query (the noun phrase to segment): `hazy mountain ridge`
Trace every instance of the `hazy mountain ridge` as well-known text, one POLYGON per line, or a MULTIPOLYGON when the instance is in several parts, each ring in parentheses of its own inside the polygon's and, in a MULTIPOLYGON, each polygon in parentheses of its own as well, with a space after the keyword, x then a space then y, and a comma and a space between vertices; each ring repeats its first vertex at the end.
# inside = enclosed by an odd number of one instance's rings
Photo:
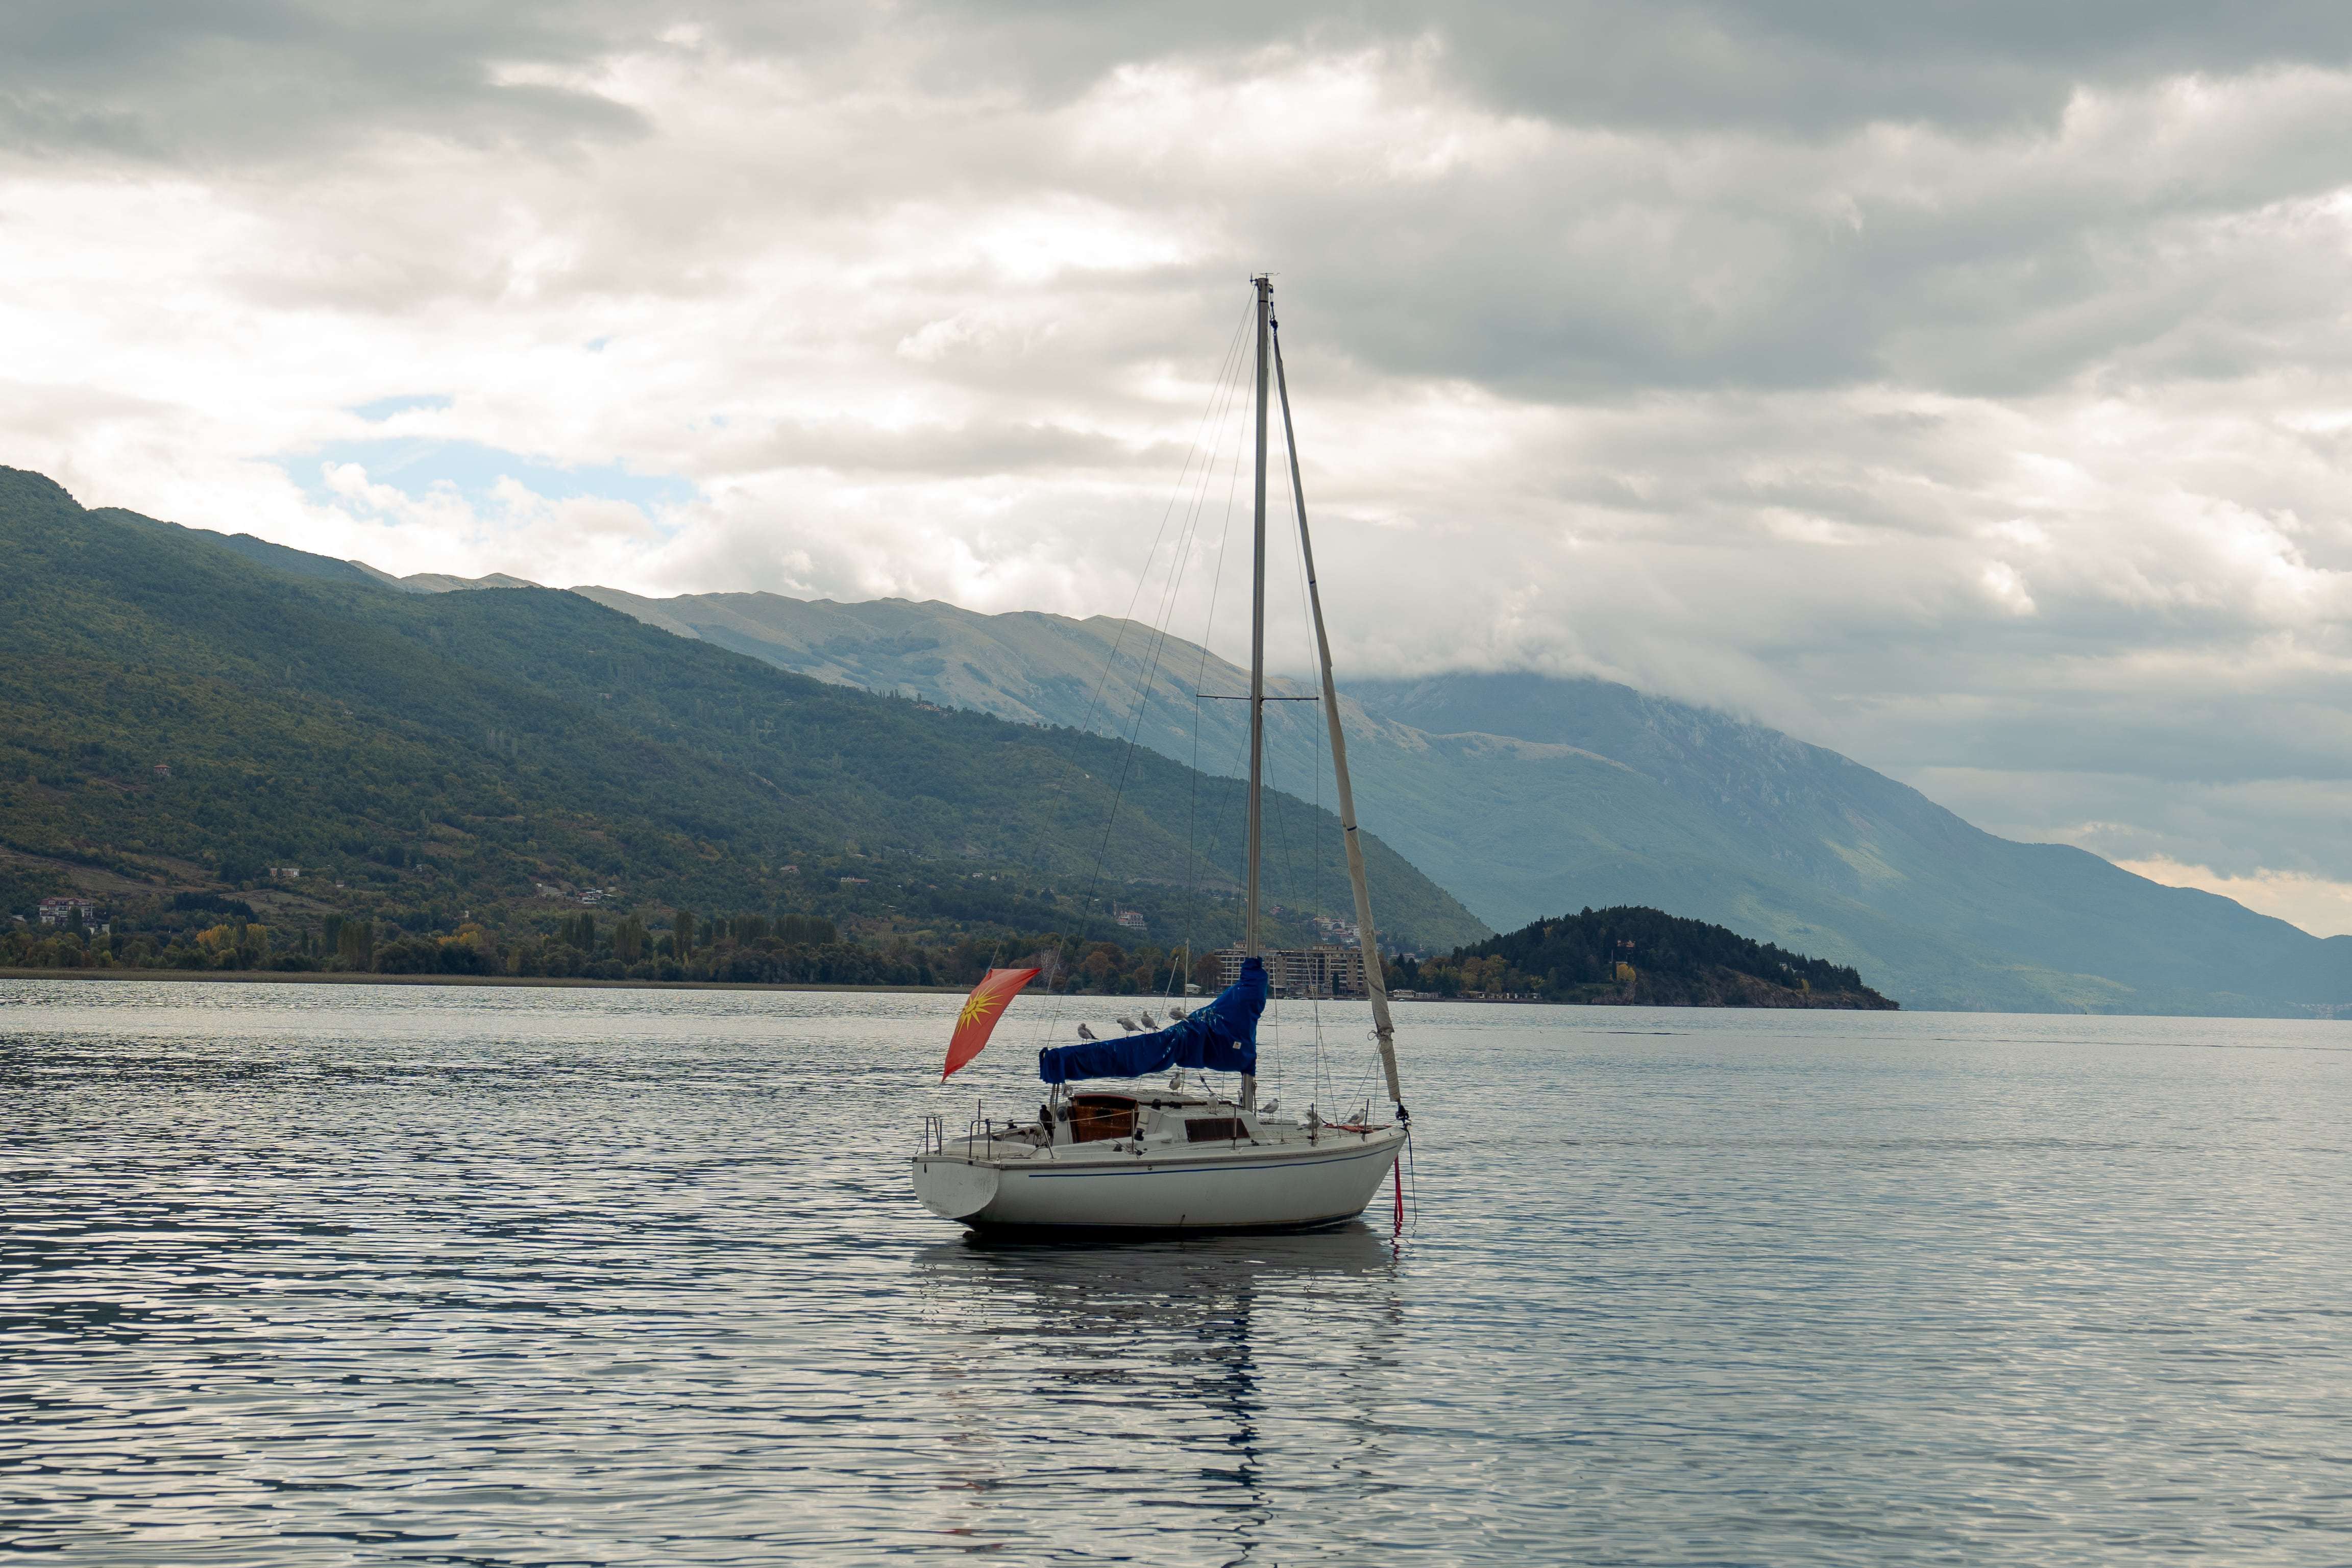
MULTIPOLYGON (((2210 893, 2155 884, 2071 846, 2018 844, 1986 834, 1909 788, 1840 754, 1733 717, 1598 681, 1455 674, 1422 681, 1347 681, 1342 695, 1364 822, 1498 930, 1586 906, 1649 905, 1852 964, 1908 1007, 2294 1014, 2352 1001, 2352 939, 2322 940, 2210 893)), ((1210 772, 1238 772, 1243 760, 1239 704, 1194 704, 1192 692, 1244 690, 1244 672, 1192 645, 1114 618, 979 613, 947 605, 889 599, 849 605, 754 593, 658 599, 588 587, 581 593, 647 621, 821 678, 1035 722, 1065 723, 1124 736, 1210 772)), ((1270 711, 1271 776, 1312 799, 1324 744, 1316 709, 1302 702, 1270 711)))
POLYGON ((2072 846, 2016 844, 1980 831, 1914 790, 1835 753, 1746 722, 1594 681, 1569 682, 1528 676, 1449 676, 1432 681, 1361 684, 1357 691, 1384 713, 1428 721, 1502 727, 1531 740, 1576 740, 1614 749, 1675 801, 1714 816, 1731 829, 1699 865, 1677 865, 1670 847, 1649 845, 1644 858, 1594 858, 1569 871, 1603 898, 1623 888, 1678 882, 1696 906, 1739 910, 1776 935, 1820 943, 1815 927, 1832 930, 1879 975, 1907 974, 1938 954, 2077 1005, 2152 1005, 2167 1011, 2217 1011, 2330 1002, 2331 944, 2210 893, 2158 885, 2072 846))

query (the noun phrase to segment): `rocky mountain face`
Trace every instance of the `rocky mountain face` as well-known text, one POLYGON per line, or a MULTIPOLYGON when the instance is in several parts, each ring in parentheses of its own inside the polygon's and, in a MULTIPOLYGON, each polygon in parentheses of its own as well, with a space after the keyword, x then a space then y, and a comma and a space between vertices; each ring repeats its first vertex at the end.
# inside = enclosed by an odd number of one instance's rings
MULTIPOLYGON (((2352 939, 2319 939, 2221 897, 2155 884, 2073 847, 2014 843, 1980 831, 1916 792, 1839 754, 1733 717, 1595 680, 1458 673, 1414 682, 1348 682, 1342 699, 1363 822, 1497 930, 1590 906, 1644 904, 1852 965, 1909 1008, 2297 1015, 2352 1002, 2352 939)), ((1116 618, 980 614, 944 604, 888 600, 847 605, 751 594, 651 599, 589 587, 579 592, 646 622, 819 679, 1044 724, 1123 737, 1209 773, 1237 774, 1245 762, 1242 705, 1195 699, 1245 691, 1244 673, 1193 645, 1116 618)), ((1331 798, 1318 710, 1302 701, 1272 710, 1270 763, 1277 785, 1311 801, 1331 798)), ((1310 695, 1304 682, 1276 682, 1284 696, 1310 695)))

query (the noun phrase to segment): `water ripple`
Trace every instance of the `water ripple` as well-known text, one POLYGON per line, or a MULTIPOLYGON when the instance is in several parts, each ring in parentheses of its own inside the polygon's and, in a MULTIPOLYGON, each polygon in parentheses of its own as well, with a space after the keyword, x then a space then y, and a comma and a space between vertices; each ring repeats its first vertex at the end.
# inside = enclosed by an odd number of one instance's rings
MULTIPOLYGON (((1422 1005, 1402 1017, 1418 1121, 1416 1227, 1399 1248, 1381 1232, 1077 1247, 967 1242, 911 1204, 903 1163, 921 1112, 1009 1114, 1037 1097, 1011 1041, 943 1093, 931 1088, 949 997, 0 984, 0 1546, 100 1563, 698 1563, 992 1557, 1010 1563, 2340 1563, 2352 1555, 2352 1357, 2345 1332, 2351 1073, 2335 1026, 2239 1021, 1669 1013, 1422 1005)), ((1285 1036, 1291 1099, 1315 1089, 1308 1020, 1285 1036)), ((1345 1056, 1363 1022, 1326 1004, 1327 1046, 1345 1056)))

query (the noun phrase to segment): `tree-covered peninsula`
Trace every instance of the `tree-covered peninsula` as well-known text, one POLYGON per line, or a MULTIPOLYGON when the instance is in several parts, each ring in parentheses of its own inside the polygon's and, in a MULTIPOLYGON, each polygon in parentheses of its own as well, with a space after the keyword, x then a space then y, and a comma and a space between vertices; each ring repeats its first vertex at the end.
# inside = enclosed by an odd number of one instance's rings
POLYGON ((1441 996, 1513 997, 1597 1005, 1892 1009, 1899 1005, 1864 984, 1857 971, 1748 940, 1723 927, 1637 907, 1614 907, 1533 922, 1520 930, 1454 950, 1449 956, 1398 965, 1391 985, 1441 996))

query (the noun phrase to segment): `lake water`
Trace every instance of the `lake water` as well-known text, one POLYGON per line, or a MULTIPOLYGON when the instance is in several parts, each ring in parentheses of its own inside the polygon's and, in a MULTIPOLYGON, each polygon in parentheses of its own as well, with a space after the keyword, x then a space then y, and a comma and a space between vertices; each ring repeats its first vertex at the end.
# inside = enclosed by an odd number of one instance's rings
MULTIPOLYGON (((1394 1246, 1388 1217, 1334 1235, 1072 1248, 974 1245, 914 1205, 904 1167, 926 1109, 1034 1110, 1034 998, 982 1062, 933 1100, 952 997, 13 982, 0 994, 0 1546, 87 1563, 688 1563, 991 1560, 1019 1563, 2343 1563, 2352 1552, 2352 1026, 2271 1022, 1402 1005, 1400 1016, 1417 1136, 1414 1224, 1394 1246)), ((1306 1010, 1285 1018, 1276 1093, 1332 1108, 1361 1096, 1363 1010, 1324 1005, 1324 1085, 1306 1010)))

